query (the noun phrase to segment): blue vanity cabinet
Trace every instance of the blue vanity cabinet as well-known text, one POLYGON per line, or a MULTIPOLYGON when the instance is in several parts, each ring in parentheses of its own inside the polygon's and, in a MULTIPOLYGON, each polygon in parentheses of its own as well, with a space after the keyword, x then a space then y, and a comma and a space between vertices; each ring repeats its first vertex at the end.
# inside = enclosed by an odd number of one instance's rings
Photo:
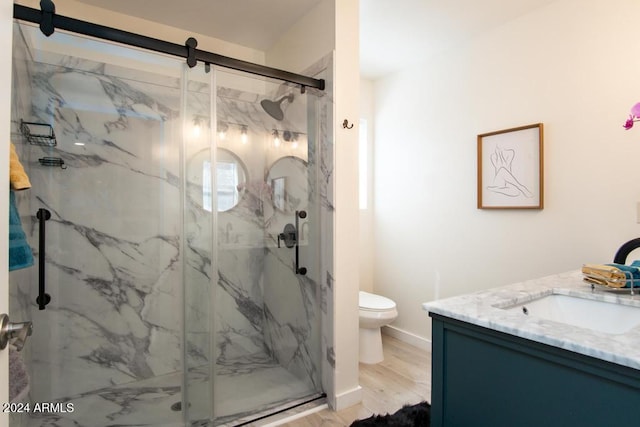
POLYGON ((473 426, 494 427, 610 427, 640 427, 640 370, 627 367, 447 317, 430 312, 433 321, 432 352, 432 368, 431 427, 469 427, 473 426))

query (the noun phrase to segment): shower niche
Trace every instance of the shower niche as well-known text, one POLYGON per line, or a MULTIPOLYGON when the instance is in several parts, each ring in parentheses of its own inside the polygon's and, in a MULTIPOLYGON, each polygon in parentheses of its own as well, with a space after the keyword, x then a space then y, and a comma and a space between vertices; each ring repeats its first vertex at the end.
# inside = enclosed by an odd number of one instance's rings
POLYGON ((327 391, 324 379, 332 368, 321 355, 327 353, 328 325, 326 274, 330 274, 330 240, 319 230, 329 215, 325 171, 331 142, 324 125, 330 106, 320 92, 307 89, 304 94, 296 86, 218 67, 187 67, 182 60, 138 50, 133 58, 128 48, 58 31, 45 41, 36 26, 15 23, 13 52, 12 139, 33 187, 17 194, 18 211, 35 257, 39 257, 36 211, 43 207, 52 213, 47 225, 46 278, 51 301, 43 311, 36 306, 38 265, 10 273, 10 313, 13 321, 33 321, 33 334, 21 354, 32 377, 27 401, 73 402, 74 412, 13 416, 13 426, 84 425, 237 425, 307 402, 320 402, 327 391), (305 233, 298 252, 309 272, 303 277, 295 272, 294 250, 276 245, 282 225, 292 220, 293 199, 309 213, 300 226, 305 233), (55 134, 57 145, 32 145, 20 131, 21 121, 47 124, 55 134), (282 99, 280 120, 262 106, 264 100, 282 99), (59 157, 66 169, 40 164, 39 158, 59 157), (283 180, 282 166, 290 162, 295 173, 283 180), (274 133, 288 132, 289 140, 275 140, 274 133))

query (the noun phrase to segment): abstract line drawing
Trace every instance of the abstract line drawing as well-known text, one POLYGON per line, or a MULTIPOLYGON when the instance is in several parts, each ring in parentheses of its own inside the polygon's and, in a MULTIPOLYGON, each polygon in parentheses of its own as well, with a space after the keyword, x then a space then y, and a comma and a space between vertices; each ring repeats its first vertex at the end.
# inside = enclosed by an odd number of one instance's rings
POLYGON ((544 204, 543 149, 543 123, 538 123, 478 135, 477 142, 478 158, 477 205, 478 209, 543 209, 544 204))
POLYGON ((528 189, 526 185, 522 184, 514 174, 512 170, 512 164, 516 154, 514 149, 503 149, 497 146, 490 157, 491 162, 494 168, 495 173, 493 179, 493 185, 487 185, 487 190, 507 196, 512 197, 516 197, 523 196, 529 198, 533 197, 532 192, 528 189))

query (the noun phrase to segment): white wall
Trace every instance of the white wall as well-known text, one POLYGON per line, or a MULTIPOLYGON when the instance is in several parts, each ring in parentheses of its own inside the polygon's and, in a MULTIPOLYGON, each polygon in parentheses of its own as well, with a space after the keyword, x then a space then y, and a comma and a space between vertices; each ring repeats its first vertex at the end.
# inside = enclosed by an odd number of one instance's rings
POLYGON ((394 326, 425 338, 430 338, 430 322, 420 306, 423 302, 578 268, 585 262, 610 262, 620 244, 639 235, 640 227, 636 222, 636 203, 640 201, 640 129, 622 130, 630 107, 640 100, 640 55, 637 50, 640 3, 636 0, 560 0, 500 27, 425 63, 375 82, 375 245, 374 290, 397 301, 400 315, 394 326), (545 208, 541 211, 476 209, 476 138, 477 134, 543 121, 545 128, 545 208))
POLYGON ((295 72, 301 72, 324 56, 332 52, 335 47, 335 0, 323 0, 290 28, 266 53, 266 65, 273 67, 295 72))
POLYGON ((366 132, 367 143, 368 149, 366 162, 368 170, 365 172, 366 178, 365 183, 359 182, 359 189, 367 192, 367 204, 365 208, 360 207, 360 282, 359 289, 368 292, 374 292, 374 281, 373 260, 374 254, 373 211, 373 149, 375 116, 374 111, 374 81, 366 79, 360 79, 360 118, 365 120, 367 129, 360 129, 360 133, 366 132))
POLYGON ((335 50, 334 95, 335 161, 334 165, 335 183, 335 203, 336 207, 334 237, 335 284, 334 288, 335 310, 334 314, 336 373, 335 383, 337 398, 334 408, 338 410, 359 402, 361 398, 361 392, 358 383, 358 344, 359 319, 358 314, 359 255, 359 225, 358 198, 353 196, 358 194, 358 132, 359 108, 359 0, 335 0, 335 50), (342 124, 345 119, 355 126, 351 129, 342 128, 342 124))

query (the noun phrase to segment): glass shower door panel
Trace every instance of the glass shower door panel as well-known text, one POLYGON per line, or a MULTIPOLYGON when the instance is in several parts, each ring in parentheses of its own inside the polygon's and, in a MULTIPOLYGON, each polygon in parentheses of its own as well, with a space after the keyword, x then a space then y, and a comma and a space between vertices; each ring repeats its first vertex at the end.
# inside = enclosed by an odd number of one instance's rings
POLYGON ((313 114, 314 104, 298 88, 235 72, 217 69, 216 102, 216 141, 218 157, 234 165, 232 173, 219 162, 216 177, 217 198, 224 199, 232 181, 238 191, 236 204, 227 209, 217 209, 216 240, 216 285, 214 289, 214 382, 214 418, 216 424, 245 422, 319 394, 321 390, 319 360, 320 351, 319 250, 316 228, 318 219, 314 129, 310 129, 308 115, 313 114), (270 115, 275 107, 282 109, 282 120, 270 115), (285 239, 292 243, 291 227, 295 229, 295 244, 287 245, 285 239), (288 234, 284 239, 285 226, 288 234))
POLYGON ((19 301, 35 328, 24 357, 31 371, 31 401, 44 402, 58 401, 74 403, 74 412, 42 414, 31 426, 74 421, 79 425, 158 425, 172 420, 180 424, 182 414, 171 410, 171 404, 180 400, 182 376, 182 324, 181 211, 180 152, 182 137, 180 81, 181 61, 56 31, 45 43, 37 28, 20 24, 17 49, 28 49, 33 60, 27 62, 29 102, 14 110, 13 123, 22 120, 50 125, 56 134, 57 146, 37 145, 17 136, 15 141, 33 187, 21 197, 20 212, 25 216, 28 239, 37 257, 43 256, 38 247, 39 234, 34 212, 46 208, 52 216, 46 223, 45 280, 51 302, 44 311, 36 307, 38 263, 29 268, 28 288, 19 301), (40 159, 55 158, 64 167, 52 167, 40 159))
POLYGON ((213 258, 215 254, 213 247, 214 236, 213 225, 215 217, 213 213, 217 205, 217 200, 212 197, 213 180, 211 164, 215 164, 215 149, 213 143, 211 122, 212 96, 211 74, 206 73, 202 64, 190 69, 185 65, 183 82, 184 112, 184 199, 183 203, 184 239, 184 321, 185 329, 184 354, 185 376, 183 407, 187 424, 207 422, 212 418, 212 381, 211 336, 212 284, 214 280, 212 270, 213 258))

